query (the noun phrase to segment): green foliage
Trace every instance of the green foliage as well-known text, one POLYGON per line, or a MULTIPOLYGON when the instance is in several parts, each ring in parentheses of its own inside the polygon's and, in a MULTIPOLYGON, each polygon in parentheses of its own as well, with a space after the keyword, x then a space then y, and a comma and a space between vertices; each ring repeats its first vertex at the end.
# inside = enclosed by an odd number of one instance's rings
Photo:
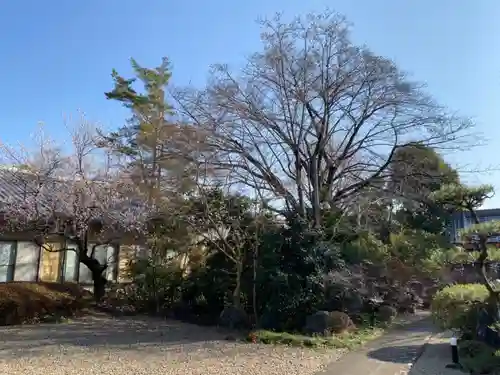
POLYGON ((468 187, 464 185, 456 184, 449 184, 443 186, 440 190, 436 191, 431 194, 431 199, 438 204, 442 205, 442 206, 452 210, 472 211, 479 208, 485 201, 487 199, 491 197, 494 191, 493 187, 490 185, 483 185, 476 187, 468 187))
POLYGON ((349 264, 360 264, 365 262, 372 263, 382 263, 388 259, 389 255, 389 251, 388 246, 378 239, 371 233, 363 233, 358 236, 358 238, 353 241, 347 242, 340 246, 342 258, 349 264))
POLYGON ((138 156, 141 150, 145 145, 145 141, 152 130, 152 124, 144 120, 154 113, 163 113, 164 116, 172 114, 172 108, 165 100, 165 89, 168 84, 171 77, 170 65, 167 59, 163 58, 161 65, 153 69, 145 68, 139 65, 136 60, 131 59, 131 64, 135 74, 135 78, 127 79, 123 77, 115 70, 112 71, 112 78, 114 83, 114 87, 112 91, 105 93, 106 98, 110 100, 115 100, 123 104, 123 106, 131 110, 132 116, 128 124, 122 127, 117 131, 105 136, 105 140, 109 142, 115 150, 129 156, 138 156), (133 88, 134 83, 138 80, 143 84, 144 93, 140 93, 133 88))
MULTIPOLYGON (((203 266, 192 270, 185 278, 182 285, 181 296, 178 302, 174 307, 174 311, 175 315, 183 320, 189 321, 198 324, 216 324, 222 311, 227 306, 231 304, 231 294, 235 287, 234 268, 234 264, 222 252, 216 251, 212 251, 207 257, 203 266)), ((242 296, 242 303, 244 307, 247 301, 246 294, 242 296)))
POLYGON ((447 221, 450 217, 450 212, 438 202, 428 199, 429 195, 439 190, 442 186, 450 184, 459 184, 458 172, 445 162, 441 156, 433 148, 417 143, 412 143, 404 147, 399 148, 396 152, 391 163, 391 184, 396 193, 401 196, 402 207, 396 213, 396 221, 404 228, 414 229, 435 234, 443 234, 446 228, 447 221))
POLYGON ((257 330, 252 332, 246 337, 246 341, 255 343, 272 344, 280 344, 298 347, 320 348, 324 347, 342 349, 354 349, 365 343, 378 337, 384 332, 381 328, 373 327, 367 327, 351 332, 346 332, 340 335, 326 336, 309 336, 284 332, 278 332, 266 330, 257 330))
POLYGON ((458 350, 460 363, 464 371, 474 374, 489 374, 494 372, 500 370, 500 352, 497 352, 486 344, 479 341, 465 340, 459 342, 458 350))
POLYGON ((129 271, 132 278, 134 287, 134 292, 128 296, 130 302, 139 310, 152 312, 159 309, 163 310, 170 307, 177 299, 179 295, 182 279, 182 271, 174 264, 156 264, 156 260, 151 257, 131 262, 129 271))
POLYGON ((461 233, 464 236, 472 235, 475 234, 488 236, 500 233, 500 220, 492 220, 478 224, 475 224, 462 230, 461 233))
POLYGON ((397 311, 395 308, 391 306, 383 305, 378 309, 377 313, 377 317, 380 322, 386 323, 390 323, 395 319, 397 315, 397 311))
MULTIPOLYGON (((460 264, 473 263, 477 261, 480 255, 480 251, 467 251, 460 247, 453 247, 442 252, 439 257, 439 262, 444 265, 445 264, 460 264)), ((500 261, 500 249, 491 246, 488 250, 488 261, 500 261)))
POLYGON ((261 255, 257 283, 259 287, 258 293, 259 303, 258 310, 260 317, 260 322, 263 328, 274 329, 282 331, 293 331, 304 327, 306 317, 319 309, 324 302, 324 290, 323 285, 324 277, 330 270, 346 268, 337 247, 327 242, 322 241, 321 233, 311 230, 301 222, 295 222, 289 227, 283 227, 266 233, 263 237, 259 251, 261 255))
POLYGON ((395 153, 391 163, 392 183, 399 186, 399 191, 403 190, 410 191, 414 194, 424 194, 429 191, 438 191, 443 184, 459 183, 459 177, 458 172, 445 162, 443 158, 432 148, 420 143, 410 143, 404 147, 400 147, 395 153))
POLYGON ((431 307, 432 314, 436 322, 444 329, 452 329, 459 330, 465 334, 475 334, 474 332, 476 327, 479 310, 486 302, 489 296, 489 292, 485 286, 481 284, 455 284, 457 285, 448 286, 436 293, 432 302, 431 307))
POLYGON ((391 234, 391 248, 392 254, 396 256, 405 263, 413 265, 417 265, 421 260, 430 258, 429 257, 437 250, 441 251, 443 247, 447 245, 442 236, 437 235, 423 231, 407 230, 402 232, 391 234))

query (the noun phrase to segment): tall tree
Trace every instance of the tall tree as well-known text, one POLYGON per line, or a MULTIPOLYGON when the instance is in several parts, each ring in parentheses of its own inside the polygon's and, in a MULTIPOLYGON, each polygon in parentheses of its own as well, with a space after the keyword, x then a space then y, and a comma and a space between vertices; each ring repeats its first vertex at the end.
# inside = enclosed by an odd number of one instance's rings
POLYGON ((215 66, 207 87, 202 90, 178 90, 174 95, 181 113, 199 128, 205 129, 210 135, 207 141, 218 148, 218 159, 214 162, 218 168, 225 168, 233 180, 250 187, 265 190, 277 201, 275 209, 284 205, 305 217, 310 206, 315 226, 321 225, 321 208, 327 206, 340 207, 349 203, 352 197, 362 192, 368 186, 379 183, 388 177, 393 156, 398 149, 416 141, 426 146, 439 147, 450 146, 458 140, 471 125, 470 121, 450 115, 422 90, 422 85, 412 81, 390 60, 375 54, 367 48, 354 45, 349 38, 349 25, 342 16, 332 12, 313 14, 284 24, 279 17, 262 23, 262 34, 263 49, 253 54, 243 68, 237 73, 224 64, 215 66))
POLYGON ((412 143, 397 150, 390 165, 391 173, 389 191, 399 207, 395 216, 397 221, 405 228, 420 229, 433 234, 444 234, 451 213, 447 209, 430 198, 431 193, 439 191, 443 186, 460 183, 458 172, 445 162, 441 155, 433 148, 417 143, 412 143))
POLYGON ((168 191, 179 191, 188 180, 190 166, 189 161, 194 159, 193 153, 201 153, 199 133, 191 127, 174 120, 174 110, 167 100, 167 88, 171 77, 170 66, 167 58, 163 58, 162 63, 157 67, 151 69, 143 67, 131 58, 131 64, 136 77, 128 79, 121 76, 113 69, 112 76, 115 85, 112 91, 105 93, 107 99, 118 101, 131 111, 131 117, 126 124, 116 131, 103 136, 104 144, 125 157, 129 167, 134 173, 137 182, 143 186, 150 199, 154 197, 161 197, 168 191), (142 85, 143 94, 132 87, 138 80, 142 85))

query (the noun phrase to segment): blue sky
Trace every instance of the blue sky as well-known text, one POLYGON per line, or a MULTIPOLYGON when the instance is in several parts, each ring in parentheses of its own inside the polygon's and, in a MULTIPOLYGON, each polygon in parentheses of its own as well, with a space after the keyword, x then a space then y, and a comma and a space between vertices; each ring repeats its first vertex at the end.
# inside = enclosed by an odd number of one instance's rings
POLYGON ((494 157, 500 149, 500 55, 500 2, 492 0, 467 1, 393 0, 376 1, 358 0, 329 1, 315 0, 256 0, 249 2, 222 0, 202 1, 120 0, 40 1, 17 0, 2 2, 0 13, 0 77, 4 88, 0 94, 0 138, 9 142, 26 141, 39 120, 45 122, 48 129, 56 136, 62 134, 63 115, 83 110, 91 120, 98 121, 107 127, 118 127, 126 115, 117 103, 106 101, 103 93, 113 87, 110 75, 112 67, 124 74, 130 73, 129 58, 133 57, 146 66, 158 65, 162 56, 168 56, 173 64, 174 83, 203 85, 209 64, 217 62, 240 64, 245 55, 260 48, 258 25, 254 22, 256 18, 284 10, 286 17, 324 9, 328 6, 346 15, 354 25, 353 40, 369 46, 377 53, 394 59, 401 68, 412 73, 414 78, 427 83, 430 91, 441 103, 475 119, 478 131, 488 135, 488 145, 475 150, 456 153, 448 158, 470 169, 494 167, 499 170, 480 174, 465 174, 464 178, 472 183, 492 183, 499 191, 498 196, 488 203, 487 207, 500 206, 500 157, 494 157))

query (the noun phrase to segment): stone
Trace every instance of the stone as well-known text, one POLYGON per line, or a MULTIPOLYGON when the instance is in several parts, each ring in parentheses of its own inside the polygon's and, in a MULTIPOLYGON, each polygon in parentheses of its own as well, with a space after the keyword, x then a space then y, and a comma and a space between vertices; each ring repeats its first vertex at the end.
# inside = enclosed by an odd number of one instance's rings
POLYGON ((309 316, 306 318, 306 322, 304 330, 307 334, 314 335, 323 335, 328 332, 329 325, 329 321, 330 313, 327 311, 319 311, 309 316))
POLYGON ((338 334, 355 328, 354 324, 348 315, 343 312, 339 311, 327 312, 329 311, 319 311, 306 317, 306 323, 304 329, 305 333, 312 335, 323 335, 338 334))

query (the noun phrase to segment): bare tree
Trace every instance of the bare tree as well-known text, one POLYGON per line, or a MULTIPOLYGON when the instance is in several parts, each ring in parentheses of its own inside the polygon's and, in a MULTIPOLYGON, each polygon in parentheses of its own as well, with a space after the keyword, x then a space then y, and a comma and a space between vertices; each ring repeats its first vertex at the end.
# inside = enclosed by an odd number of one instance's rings
POLYGON ((273 207, 283 206, 304 216, 311 210, 315 225, 320 225, 320 211, 323 206, 342 206, 367 186, 379 184, 387 179, 391 160, 397 149, 413 142, 436 148, 455 147, 458 140, 465 140, 466 132, 471 126, 470 121, 449 114, 422 90, 422 85, 412 81, 390 60, 376 55, 367 48, 353 45, 349 38, 349 26, 344 18, 332 12, 297 19, 290 23, 282 23, 279 16, 271 20, 262 22, 262 34, 263 50, 252 55, 238 74, 225 65, 215 65, 207 87, 203 90, 183 89, 174 93, 180 114, 211 136, 208 141, 218 149, 216 167, 230 169, 234 179, 250 187, 269 192, 279 203, 273 207))
POLYGON ((95 258, 98 246, 115 244, 126 232, 138 237, 146 230, 148 212, 138 197, 135 186, 127 174, 116 168, 110 155, 97 148, 95 142, 95 128, 82 117, 77 127, 71 131, 70 143, 73 149, 65 153, 65 147, 50 140, 41 129, 35 137, 36 145, 32 150, 22 146, 14 147, 2 143, 1 148, 4 164, 10 164, 9 168, 4 170, 5 179, 2 183, 8 184, 15 193, 8 197, 4 197, 1 208, 6 224, 2 231, 26 231, 32 234, 34 242, 48 251, 55 251, 48 243, 56 237, 64 241, 64 247, 58 251, 76 251, 79 261, 89 269, 93 278, 95 296, 98 301, 104 294, 106 278, 103 274, 109 265, 95 258))

